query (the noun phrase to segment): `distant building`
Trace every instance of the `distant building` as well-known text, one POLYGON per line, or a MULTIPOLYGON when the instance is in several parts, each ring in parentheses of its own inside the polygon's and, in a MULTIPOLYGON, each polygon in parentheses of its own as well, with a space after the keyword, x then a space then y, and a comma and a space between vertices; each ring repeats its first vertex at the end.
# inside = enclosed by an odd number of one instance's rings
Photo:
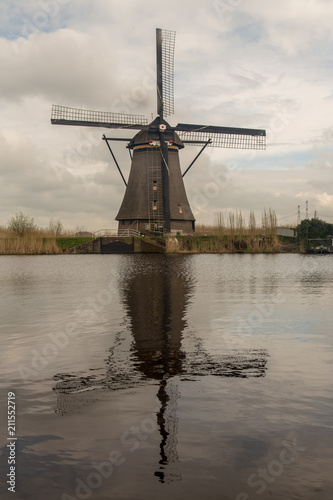
POLYGON ((294 229, 285 227, 277 227, 276 232, 277 236, 295 237, 296 237, 296 232, 294 229))

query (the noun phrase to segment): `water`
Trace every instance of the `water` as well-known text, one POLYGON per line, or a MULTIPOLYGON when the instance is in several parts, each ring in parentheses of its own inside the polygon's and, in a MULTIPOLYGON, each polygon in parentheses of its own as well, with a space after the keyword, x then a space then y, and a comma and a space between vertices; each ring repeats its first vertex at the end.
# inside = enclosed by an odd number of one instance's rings
POLYGON ((8 470, 6 403, 8 390, 15 392, 17 409, 16 478, 16 499, 123 499, 136 500, 201 498, 210 500, 297 499, 331 499, 333 494, 332 467, 332 426, 333 422, 332 369, 333 358, 332 321, 333 260, 331 256, 271 255, 91 255, 0 257, 1 332, 0 341, 2 406, 1 419, 1 498, 11 498, 5 483, 8 470))

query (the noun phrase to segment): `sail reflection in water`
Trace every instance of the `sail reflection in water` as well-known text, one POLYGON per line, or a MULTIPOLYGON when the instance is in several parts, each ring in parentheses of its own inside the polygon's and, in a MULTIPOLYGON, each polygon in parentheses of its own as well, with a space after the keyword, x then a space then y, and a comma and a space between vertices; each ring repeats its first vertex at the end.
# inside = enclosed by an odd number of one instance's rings
POLYGON ((115 343, 106 362, 107 366, 102 376, 90 375, 56 374, 57 411, 62 414, 79 409, 83 404, 85 391, 89 389, 109 391, 129 388, 144 384, 158 383, 157 397, 160 407, 156 414, 158 427, 161 437, 159 466, 154 473, 162 483, 182 479, 175 466, 179 460, 177 450, 177 402, 180 395, 177 385, 177 375, 183 379, 195 381, 198 376, 211 375, 227 377, 261 377, 265 375, 268 352, 262 349, 233 349, 218 355, 209 353, 204 347, 202 340, 196 336, 195 332, 188 330, 185 317, 195 285, 190 259, 185 260, 180 256, 158 256, 149 259, 149 266, 144 258, 139 256, 123 258, 126 264, 119 272, 119 286, 124 307, 130 324, 131 336, 131 346, 125 350, 126 338, 122 332, 117 334, 115 343), (183 346, 187 336, 193 347, 185 352, 183 346))

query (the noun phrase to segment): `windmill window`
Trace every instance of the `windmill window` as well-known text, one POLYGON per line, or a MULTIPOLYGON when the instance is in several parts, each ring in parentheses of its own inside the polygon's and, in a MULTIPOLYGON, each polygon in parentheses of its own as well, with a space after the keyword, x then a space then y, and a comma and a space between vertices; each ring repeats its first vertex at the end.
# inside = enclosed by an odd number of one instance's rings
POLYGON ((178 205, 179 213, 183 214, 181 213, 183 213, 181 205, 178 205))

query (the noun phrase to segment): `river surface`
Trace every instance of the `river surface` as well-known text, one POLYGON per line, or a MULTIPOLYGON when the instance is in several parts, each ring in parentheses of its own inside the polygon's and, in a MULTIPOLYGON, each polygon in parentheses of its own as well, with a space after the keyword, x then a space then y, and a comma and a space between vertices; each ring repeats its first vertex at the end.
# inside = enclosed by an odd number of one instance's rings
POLYGON ((1 498, 44 500, 105 499, 128 500, 255 500, 328 500, 333 498, 333 372, 333 256, 288 255, 142 255, 0 256, 0 291, 1 455, 1 498), (16 496, 7 491, 8 460, 10 452, 7 428, 7 395, 8 391, 15 393, 16 410, 15 473, 16 496))

